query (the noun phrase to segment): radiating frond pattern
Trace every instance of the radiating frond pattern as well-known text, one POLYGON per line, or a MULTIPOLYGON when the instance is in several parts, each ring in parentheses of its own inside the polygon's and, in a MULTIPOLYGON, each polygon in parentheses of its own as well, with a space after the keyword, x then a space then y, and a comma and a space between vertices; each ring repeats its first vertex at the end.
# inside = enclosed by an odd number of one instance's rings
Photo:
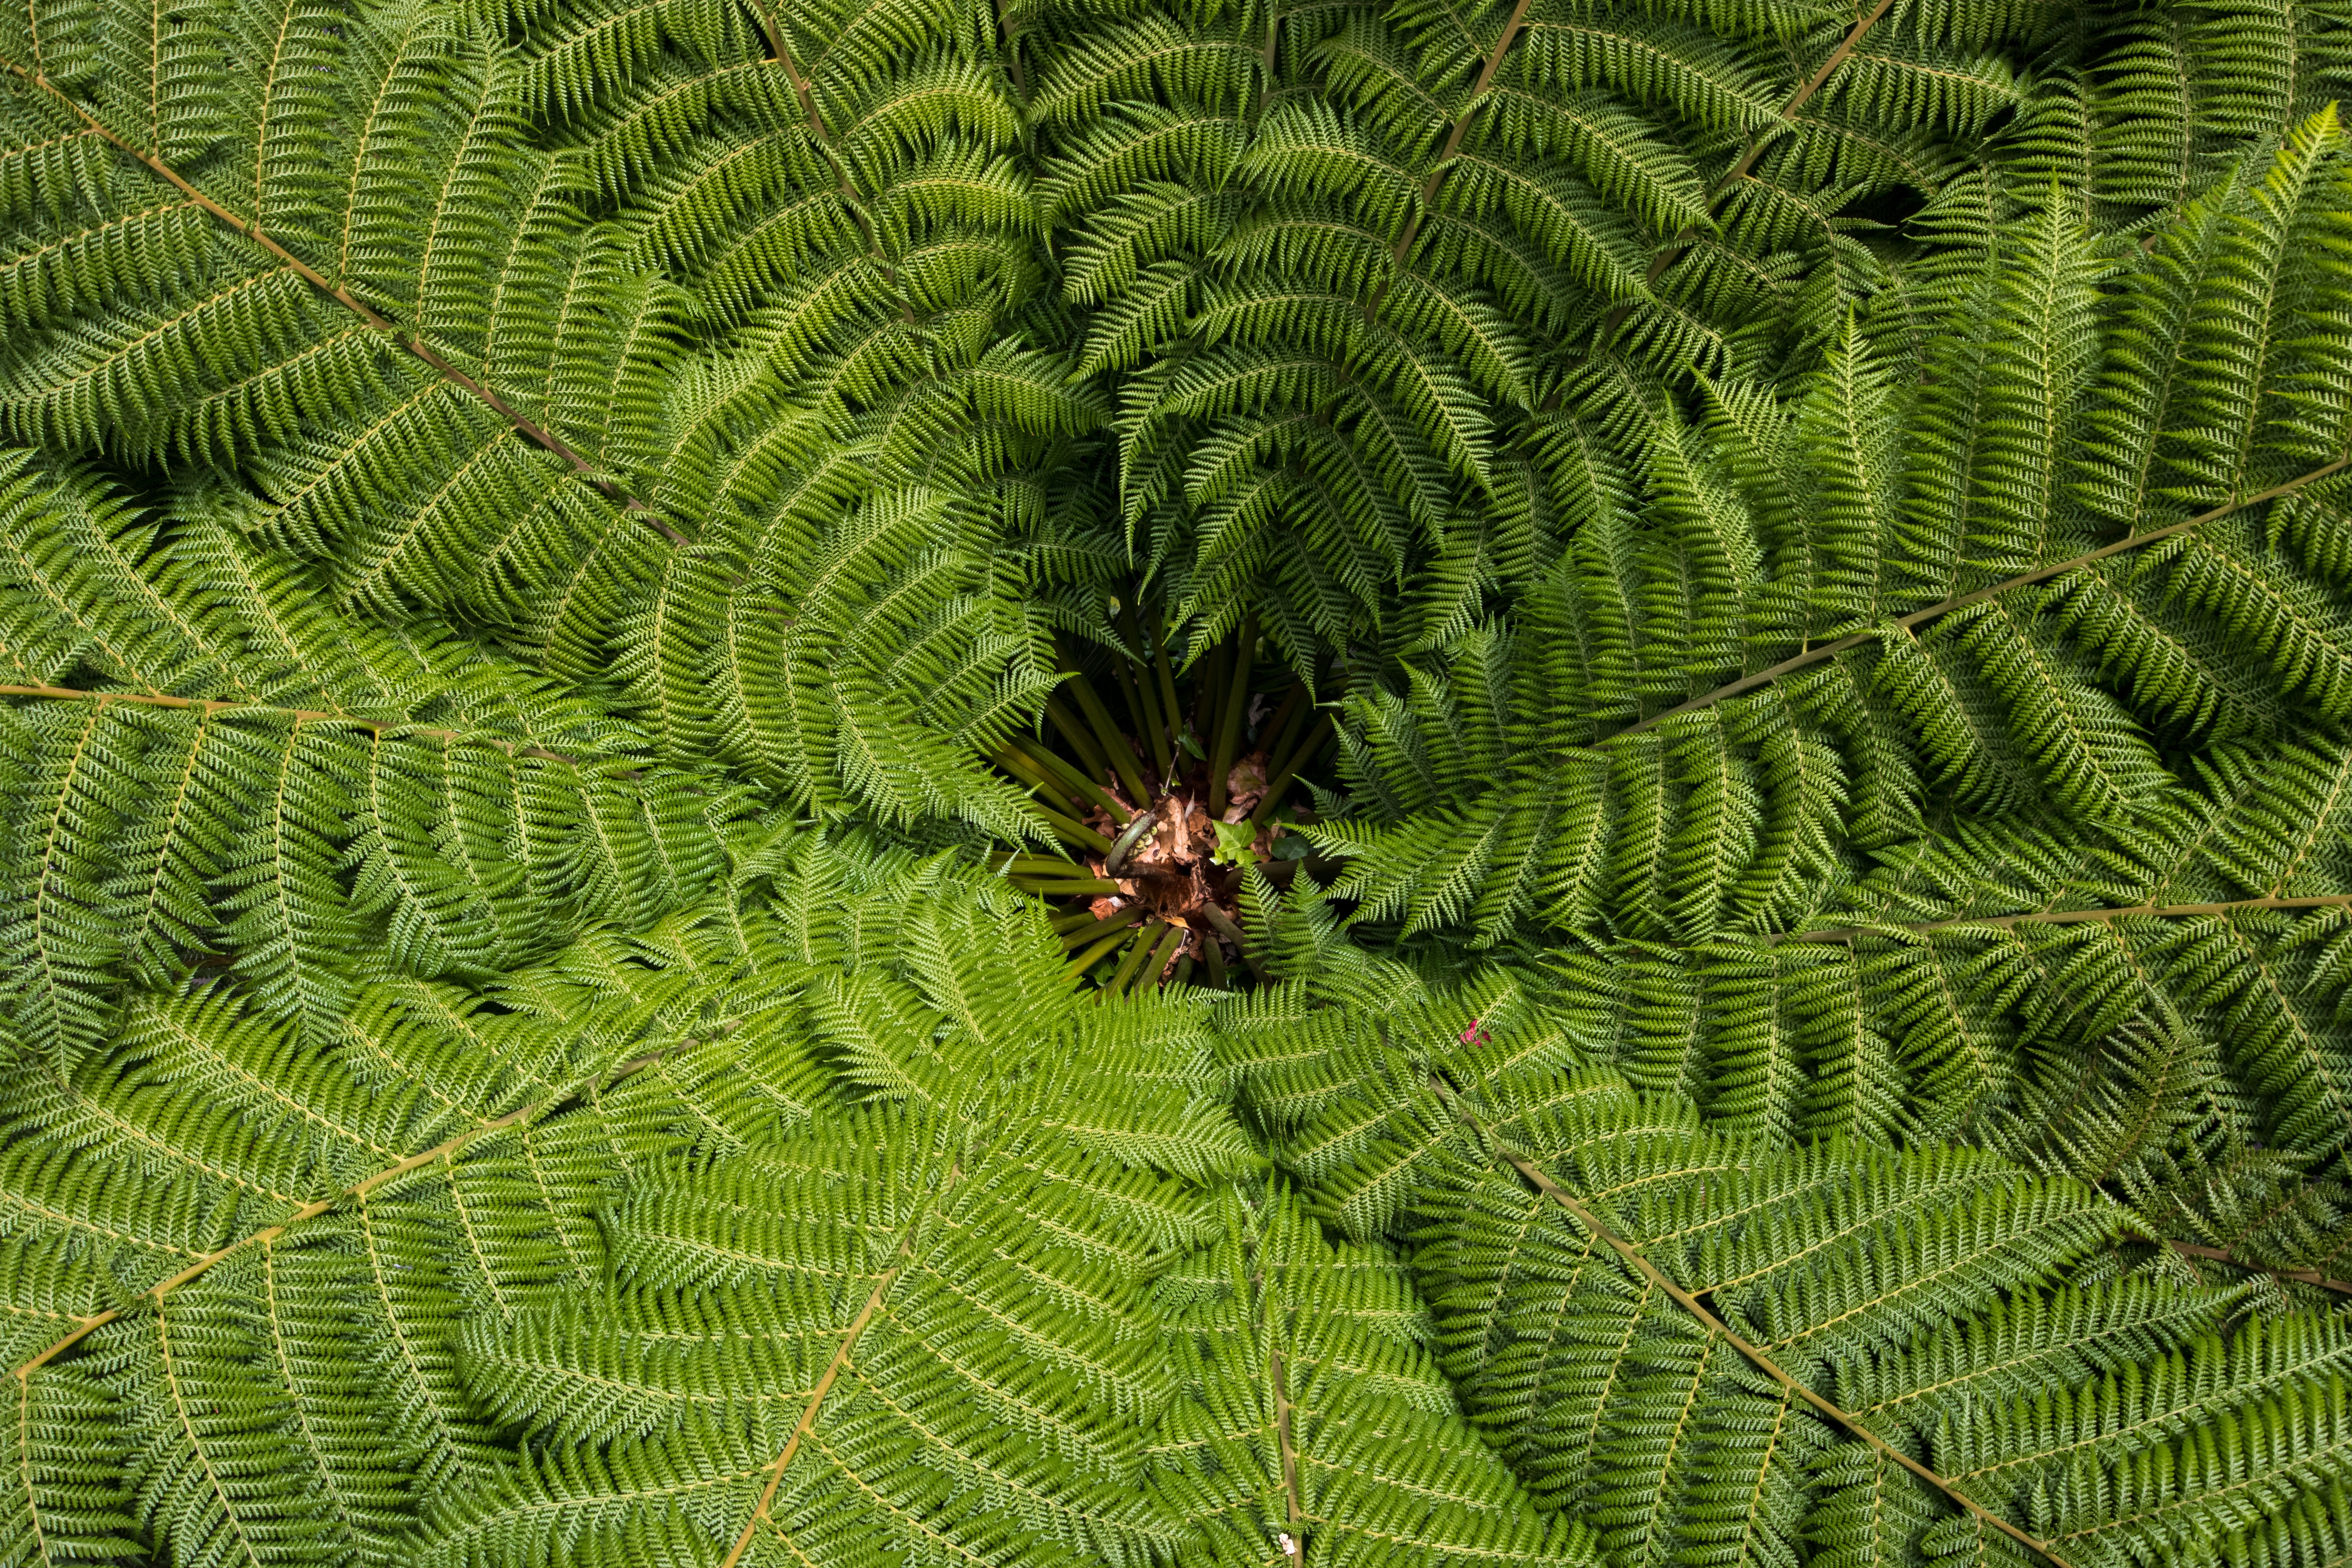
POLYGON ((34 0, 0 12, 0 1305, 14 1419, 0 1425, 0 1564, 591 1564, 1557 1565, 1560 1568, 2323 1568, 2352 1552, 2352 16, 2337 0, 2102 2, 887 0, 34 0))

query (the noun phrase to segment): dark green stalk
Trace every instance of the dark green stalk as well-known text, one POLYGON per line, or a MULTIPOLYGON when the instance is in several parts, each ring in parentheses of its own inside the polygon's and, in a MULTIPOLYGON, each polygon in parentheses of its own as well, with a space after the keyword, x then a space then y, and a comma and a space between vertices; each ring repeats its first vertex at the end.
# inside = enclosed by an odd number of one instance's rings
POLYGON ((1081 778, 1107 779, 1111 775, 1108 762, 1085 724, 1072 714, 1057 695, 1048 697, 1045 708, 1045 715, 1061 733, 1065 741, 1085 766, 1076 776, 1081 778))
POLYGON ((1083 808, 1085 795, 1059 779, 1041 763, 1008 743, 990 757, 998 766, 1035 788, 1047 791, 1058 797, 1064 805, 1076 805, 1083 808))
POLYGON ((1168 929, 1161 922, 1146 927, 1138 939, 1129 948, 1109 983, 1103 989, 1103 997, 1118 994, 1124 990, 1152 947, 1154 931, 1168 929))
POLYGON ((1082 908, 1074 911, 1054 917, 1049 921, 1049 928, 1056 933, 1066 933, 1094 922, 1096 919, 1090 908, 1082 908))
POLYGON ((1158 977, 1165 969, 1176 948, 1183 940, 1185 931, 1172 925, 1167 925, 1158 943, 1134 978, 1129 989, 1133 992, 1139 992, 1156 984, 1158 977))
POLYGON ((1093 689, 1081 675, 1067 671, 1059 695, 1066 695, 1087 737, 1092 751, 1090 772, 1097 782, 1117 786, 1122 782, 1117 762, 1116 747, 1118 732, 1093 689))
POLYGON ((1189 984, 1196 965, 1196 960, 1189 954, 1179 960, 1170 984, 1175 987, 1189 984))
POLYGON ((1066 948, 1076 949, 1087 945, 1114 931, 1134 923, 1148 912, 1142 904, 1129 904, 1112 914, 1066 933, 1060 939, 1066 948))
POLYGON ((1323 748, 1333 730, 1334 721, 1330 714, 1325 713, 1313 731, 1275 774, 1268 778, 1265 792, 1252 815, 1251 821, 1260 826, 1269 820, 1275 808, 1301 767, 1323 748))
POLYGON ((1097 878, 1076 878, 1065 879, 1047 879, 1034 874, 1013 873, 1006 880, 1021 890, 1049 897, 1058 897, 1090 894, 1106 895, 1119 892, 1118 881, 1097 878))
POLYGON ((1225 689, 1226 650, 1223 643, 1212 646, 1200 661, 1196 700, 1196 738, 1202 747, 1205 767, 1208 751, 1217 731, 1221 709, 1220 705, 1225 689))
POLYGON ((1059 877, 1066 873, 1084 874, 1073 863, 1063 858, 1013 853, 1002 861, 995 863, 995 869, 1001 873, 1010 872, 1015 875, 1040 875, 1059 877))
POLYGON ((1089 682, 1065 652, 1063 663, 1067 679, 1064 688, 1071 693, 1089 724, 1093 726, 1110 769, 1137 807, 1148 804, 1150 797, 1145 787, 1132 746, 1118 730, 1089 682))
POLYGON ((1040 805, 1039 812, 1049 832, 1065 843, 1098 853, 1108 854, 1112 840, 1088 827, 1040 805))
POLYGON ((1113 652, 1110 661, 1112 675, 1118 685, 1125 706, 1132 721, 1132 734, 1139 737, 1149 737, 1151 727, 1130 661, 1124 655, 1113 652))
POLYGON ((1123 943, 1139 940, 1135 934, 1123 930, 1108 935, 1073 959, 1065 968, 1066 980, 1076 980, 1108 953, 1116 950, 1123 943))
POLYGON ((1306 684, 1302 681, 1295 681, 1280 704, 1261 731, 1262 747, 1267 760, 1269 779, 1276 762, 1286 755, 1306 709, 1306 684))
POLYGON ((1251 951, 1244 934, 1233 921, 1213 904, 1203 903, 1199 911, 1218 933, 1234 943, 1237 951, 1255 976, 1262 983, 1266 979, 1265 971, 1251 951))
POLYGON ((1163 776, 1172 783, 1178 737, 1182 722, 1166 643, 1166 626, 1164 617, 1156 620, 1152 640, 1153 657, 1167 731, 1167 744, 1163 752, 1170 760, 1163 766, 1163 776))
POLYGON ((1135 814, 1118 803, 1102 785, 1086 778, 1062 758, 1046 748, 1024 737, 1016 737, 1011 744, 1033 763, 1050 772, 1066 784, 1080 792, 1082 797, 1099 805, 1115 818, 1124 821, 1135 814))
MULTIPOLYGON (((1169 717, 1173 711, 1172 704, 1164 710, 1160 705, 1152 672, 1148 662, 1134 668, 1134 684, 1141 702, 1140 722, 1164 789, 1173 781, 1169 717)), ((1129 605, 1123 612, 1125 630, 1149 659, 1151 644, 1144 635, 1140 618, 1129 605)))
MULTIPOLYGON (((1042 800, 1032 800, 1049 832, 1065 842, 1104 854, 1108 854, 1112 844, 1109 839, 1042 800)), ((1003 765, 1003 756, 999 756, 1000 765, 1003 765)))
POLYGON ((1252 666, 1252 650, 1255 640, 1255 615, 1244 617, 1234 655, 1232 671, 1210 761, 1209 814, 1213 818, 1222 818, 1227 800, 1227 775, 1234 760, 1235 745, 1248 705, 1248 685, 1252 666))
POLYGON ((1208 975, 1208 984, 1211 988, 1221 990, 1227 989, 1227 973, 1221 943, 1213 940, 1203 942, 1203 955, 1208 975))

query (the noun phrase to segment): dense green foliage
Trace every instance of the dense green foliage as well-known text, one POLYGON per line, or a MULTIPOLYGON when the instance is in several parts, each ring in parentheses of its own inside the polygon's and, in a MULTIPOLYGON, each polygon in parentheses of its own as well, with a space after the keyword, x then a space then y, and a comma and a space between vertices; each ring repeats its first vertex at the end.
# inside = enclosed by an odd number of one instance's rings
POLYGON ((1090 5, 1079 0, 40 0, 0 10, 0 1323, 13 1373, 0 1439, 0 1564, 1458 1564, 2322 1568, 2352 1541, 2352 10, 2337 0, 1881 0, 1090 5), (1248 872, 1239 900, 1257 985, 1075 989, 1052 911, 1002 869, 1073 841, 993 759, 1042 734, 1073 648, 1101 667, 1164 636, 1181 679, 1225 681, 1215 752, 1317 751, 1297 681, 1335 726, 1300 860, 1248 872))

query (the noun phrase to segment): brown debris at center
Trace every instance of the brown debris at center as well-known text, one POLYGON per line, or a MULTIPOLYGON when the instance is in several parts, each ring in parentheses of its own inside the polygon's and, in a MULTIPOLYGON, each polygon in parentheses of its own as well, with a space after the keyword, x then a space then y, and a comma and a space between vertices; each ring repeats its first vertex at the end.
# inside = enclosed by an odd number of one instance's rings
MULTIPOLYGON (((1097 917, 1107 917, 1131 901, 1188 933, 1168 960, 1163 975, 1186 957, 1204 959, 1206 943, 1219 942, 1225 963, 1240 961, 1233 943, 1217 936, 1209 910, 1239 926, 1242 868, 1214 862, 1219 835, 1207 809, 1207 769, 1197 763, 1149 805, 1157 826, 1129 854, 1116 877, 1121 893, 1096 898, 1090 905, 1097 917)), ((1227 773, 1227 805, 1222 820, 1230 826, 1245 822, 1264 795, 1269 760, 1262 750, 1237 760, 1227 773)), ((1098 807, 1087 817, 1087 826, 1115 840, 1129 825, 1098 807)), ((1252 858, 1262 864, 1272 859, 1273 824, 1259 826, 1249 848, 1252 858)), ((1085 854, 1076 858, 1097 876, 1110 876, 1103 854, 1085 854)), ((1115 785, 1108 791, 1123 807, 1132 805, 1115 785)))

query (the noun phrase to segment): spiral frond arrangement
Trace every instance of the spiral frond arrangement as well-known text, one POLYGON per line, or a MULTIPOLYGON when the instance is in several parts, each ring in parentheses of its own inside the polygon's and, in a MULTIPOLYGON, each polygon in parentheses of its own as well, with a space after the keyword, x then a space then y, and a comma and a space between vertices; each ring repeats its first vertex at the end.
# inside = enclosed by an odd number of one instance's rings
POLYGON ((2326 1568, 2352 1542, 2352 13, 2340 1, 1297 0, 33 0, 0 10, 0 1565, 249 1564, 1736 1568, 2326 1568))

